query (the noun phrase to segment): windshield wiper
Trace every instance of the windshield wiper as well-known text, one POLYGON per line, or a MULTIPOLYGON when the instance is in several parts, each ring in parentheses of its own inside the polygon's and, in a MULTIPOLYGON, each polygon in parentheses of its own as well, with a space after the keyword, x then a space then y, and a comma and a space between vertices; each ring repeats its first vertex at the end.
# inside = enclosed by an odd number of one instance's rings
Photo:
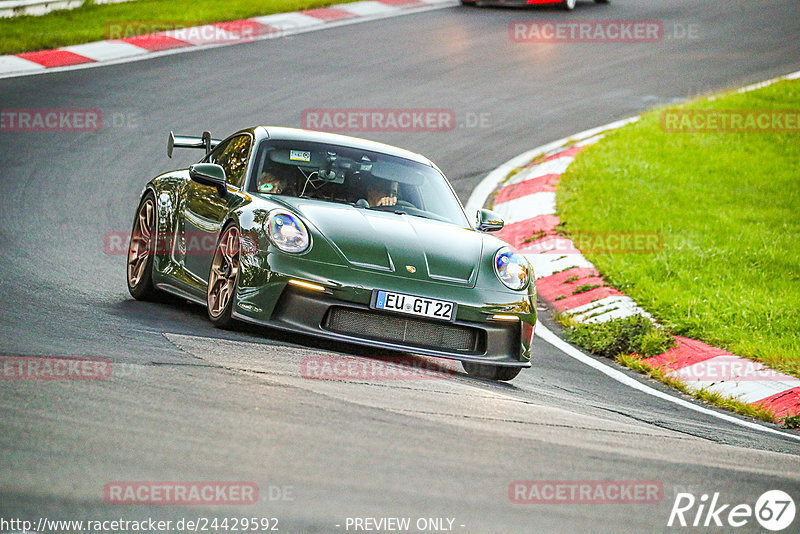
POLYGON ((406 211, 401 209, 396 209, 398 210, 392 210, 392 212, 398 215, 408 215, 410 216, 422 218, 436 220, 435 218, 428 215, 425 215, 421 213, 410 213, 406 211))

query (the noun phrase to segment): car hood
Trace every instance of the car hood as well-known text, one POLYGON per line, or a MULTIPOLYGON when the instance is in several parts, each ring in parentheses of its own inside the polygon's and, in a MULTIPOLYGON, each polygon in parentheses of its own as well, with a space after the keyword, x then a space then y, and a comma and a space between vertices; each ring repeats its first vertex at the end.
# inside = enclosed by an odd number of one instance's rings
POLYGON ((290 204, 305 221, 315 226, 353 267, 383 272, 411 279, 428 280, 471 287, 475 285, 483 247, 483 235, 478 232, 455 225, 414 216, 357 208, 352 206, 298 198, 291 200, 290 204))

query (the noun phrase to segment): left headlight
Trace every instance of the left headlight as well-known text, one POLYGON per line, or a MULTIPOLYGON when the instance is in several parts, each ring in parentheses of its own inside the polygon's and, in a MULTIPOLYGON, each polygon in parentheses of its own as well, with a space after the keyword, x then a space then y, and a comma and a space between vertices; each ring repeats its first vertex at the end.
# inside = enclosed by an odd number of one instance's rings
POLYGON ((282 211, 273 211, 268 218, 265 229, 270 239, 275 246, 281 250, 288 253, 301 253, 308 249, 310 245, 310 239, 309 234, 305 226, 298 217, 288 212, 282 211))
POLYGON ((525 257, 508 247, 504 247, 497 252, 494 259, 495 272, 502 283, 507 287, 513 290, 521 290, 527 287, 529 281, 530 273, 529 263, 525 257))

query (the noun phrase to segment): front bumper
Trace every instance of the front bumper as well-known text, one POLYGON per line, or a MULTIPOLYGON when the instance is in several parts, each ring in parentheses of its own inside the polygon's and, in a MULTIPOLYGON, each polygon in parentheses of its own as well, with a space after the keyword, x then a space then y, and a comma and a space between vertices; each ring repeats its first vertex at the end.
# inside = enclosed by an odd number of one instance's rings
POLYGON ((471 362, 520 367, 530 367, 530 344, 522 342, 523 337, 531 338, 533 325, 522 321, 489 321, 481 323, 456 319, 452 322, 443 322, 373 310, 368 305, 338 300, 329 294, 312 292, 286 285, 269 318, 254 316, 238 307, 233 317, 243 321, 343 342, 379 348, 471 362))

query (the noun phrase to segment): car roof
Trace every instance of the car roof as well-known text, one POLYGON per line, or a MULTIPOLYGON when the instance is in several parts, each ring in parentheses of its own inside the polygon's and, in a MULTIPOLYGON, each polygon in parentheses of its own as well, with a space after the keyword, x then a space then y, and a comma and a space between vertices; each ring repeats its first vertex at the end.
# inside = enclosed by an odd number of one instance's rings
POLYGON ((382 153, 410 160, 435 167, 429 159, 419 154, 387 144, 381 143, 344 135, 295 128, 266 126, 260 126, 267 132, 269 139, 305 141, 323 143, 382 153))

